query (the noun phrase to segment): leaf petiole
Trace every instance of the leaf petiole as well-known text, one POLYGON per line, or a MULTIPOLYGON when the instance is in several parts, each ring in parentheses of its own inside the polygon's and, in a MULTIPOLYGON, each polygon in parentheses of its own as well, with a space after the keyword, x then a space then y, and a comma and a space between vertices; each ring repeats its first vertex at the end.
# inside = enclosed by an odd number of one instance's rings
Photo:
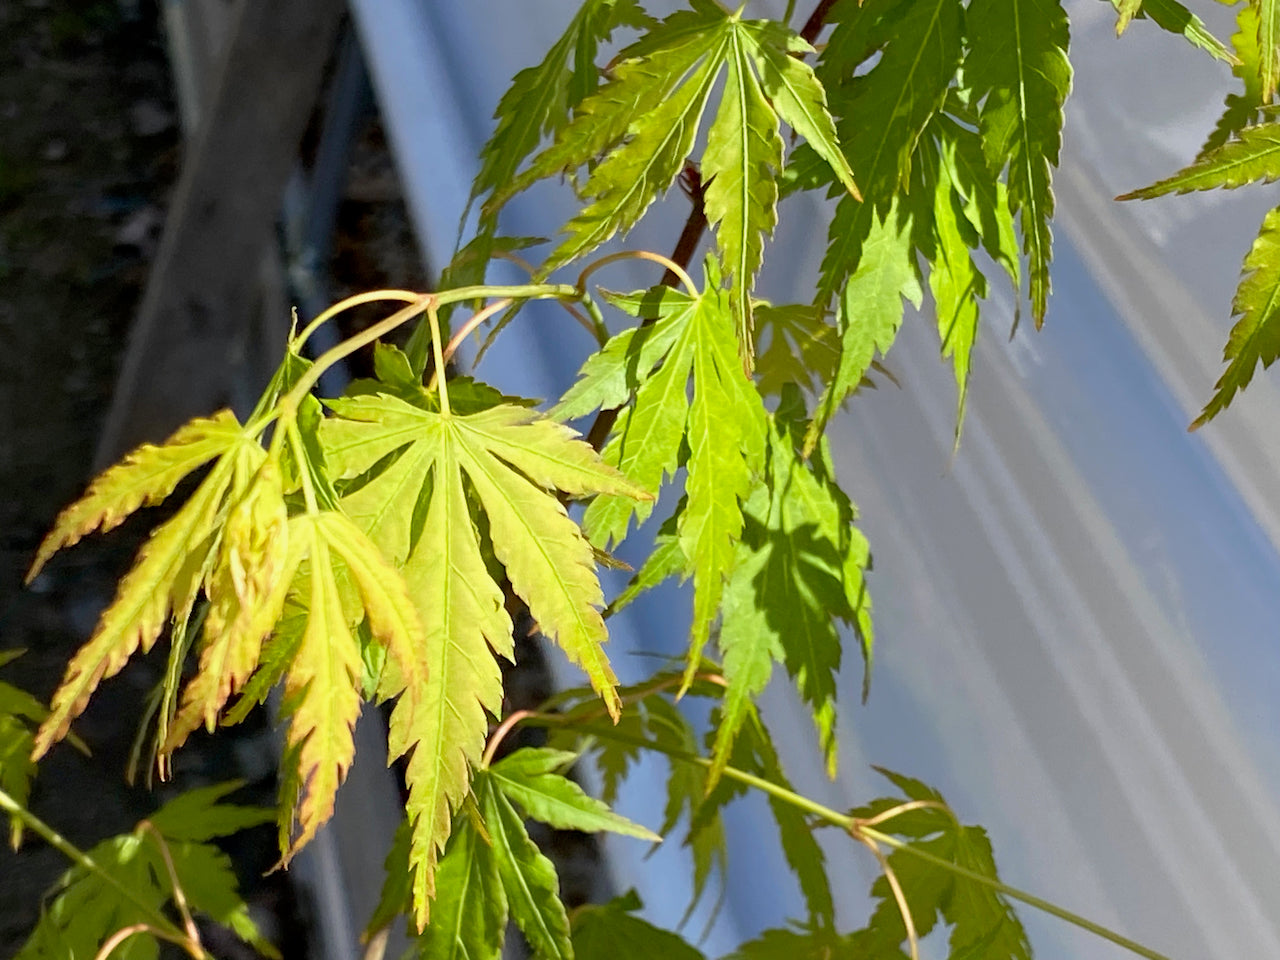
MULTIPOLYGON (((431 294, 416 294, 408 305, 382 320, 330 349, 319 357, 277 406, 282 413, 296 408, 328 369, 351 354, 378 339, 427 310, 428 306, 439 307, 463 301, 493 298, 509 298, 513 300, 556 299, 581 300, 581 294, 575 286, 564 284, 529 284, 508 286, 496 285, 482 285, 463 287, 431 294)), ((308 333, 316 324, 314 320, 302 334, 308 333)), ((345 304, 357 298, 348 298, 345 304)))
POLYGON ((577 281, 578 292, 586 291, 586 279, 593 273, 607 265, 624 259, 640 259, 652 261, 663 266, 678 278, 685 287, 690 296, 695 298, 699 296, 699 291, 687 271, 679 264, 664 255, 644 250, 626 250, 607 255, 592 262, 580 274, 577 281))

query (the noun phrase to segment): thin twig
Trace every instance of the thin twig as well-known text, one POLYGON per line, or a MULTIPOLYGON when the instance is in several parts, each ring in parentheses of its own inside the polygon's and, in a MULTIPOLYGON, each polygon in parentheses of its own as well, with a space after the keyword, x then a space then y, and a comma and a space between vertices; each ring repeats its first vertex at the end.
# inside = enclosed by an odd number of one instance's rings
POLYGON ((188 940, 195 945, 201 945, 200 935, 188 906, 167 842, 163 836, 149 820, 143 820, 138 825, 137 831, 150 833, 156 842, 165 865, 171 884, 174 902, 182 919, 188 940))
POLYGON ((911 960, 919 960, 918 937, 912 915, 903 890, 895 873, 887 858, 876 843, 864 834, 854 833, 854 839, 868 847, 874 855, 891 890, 904 923, 911 960))
MULTIPOLYGON (((573 304, 563 300, 557 300, 556 303, 567 312, 594 337, 598 339, 596 328, 591 319, 582 314, 573 304)), ((495 259, 504 259, 515 264, 523 269, 531 279, 537 272, 537 268, 526 259, 508 251, 496 251, 494 255, 495 259)))
POLYGON ((149 932, 156 936, 162 935, 147 923, 138 923, 120 929, 110 936, 102 945, 95 955, 94 960, 106 960, 117 947, 130 937, 143 932, 149 932))
POLYGON ((487 768, 492 762, 498 748, 507 735, 518 723, 534 715, 534 711, 526 710, 517 710, 512 713, 498 726, 490 737, 480 763, 480 768, 487 768))
POLYGON ((812 46, 826 24, 826 18, 837 0, 820 0, 801 30, 799 35, 812 46))

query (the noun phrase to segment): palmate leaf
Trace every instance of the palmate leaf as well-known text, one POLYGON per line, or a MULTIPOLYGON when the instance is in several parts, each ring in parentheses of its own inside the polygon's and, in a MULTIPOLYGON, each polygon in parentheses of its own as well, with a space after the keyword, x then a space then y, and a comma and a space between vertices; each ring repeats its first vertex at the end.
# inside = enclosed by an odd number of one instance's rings
MULTIPOLYGON (((1215 385, 1215 393, 1192 425, 1192 430, 1208 422, 1229 405, 1236 392, 1248 385, 1259 363, 1268 368, 1280 354, 1280 208, 1269 211, 1243 265, 1243 275, 1233 302, 1233 314, 1237 319, 1224 350, 1224 359, 1229 365, 1215 385)), ((1280 177, 1280 123, 1268 123, 1239 130, 1239 137, 1205 154, 1185 170, 1148 187, 1123 195, 1120 199, 1149 198, 1175 192, 1181 193, 1218 187, 1234 188, 1250 182, 1271 182, 1280 177)))
POLYGON ((553 864, 539 850, 530 838, 521 819, 499 787, 486 772, 478 772, 475 785, 477 798, 491 839, 492 854, 511 915, 529 943, 534 956, 546 960, 572 960, 573 954, 566 911, 559 897, 559 881, 553 864))
POLYGON ((1149 19, 1159 27, 1169 32, 1181 35, 1190 43, 1208 53, 1216 59, 1234 64, 1239 62, 1229 48, 1212 33, 1201 19, 1176 0, 1109 0, 1118 13, 1117 34, 1122 33, 1132 19, 1149 19))
POLYGON ((1251 380, 1258 364, 1268 368, 1280 355, 1280 208, 1274 208, 1266 214, 1260 231, 1244 261, 1242 278, 1233 301, 1233 315, 1239 318, 1230 333, 1224 352, 1227 368, 1215 385, 1214 395, 1192 425, 1192 429, 1202 426, 1228 406, 1237 391, 1244 389, 1251 380))
POLYGON ((1239 7, 1236 18, 1237 29, 1231 39, 1235 54, 1235 61, 1232 66, 1233 74, 1242 82, 1242 92, 1226 94, 1224 111, 1197 156, 1197 160, 1201 160, 1234 137, 1242 130, 1262 120, 1261 52, 1258 42, 1258 14, 1255 6, 1247 3, 1239 7))
POLYGON ((435 860, 451 829, 451 818, 469 789, 470 767, 479 761, 490 715, 498 715, 503 694, 495 653, 511 658, 511 622, 504 609, 502 590, 485 564, 470 503, 473 497, 487 522, 491 549, 546 636, 557 641, 585 671, 612 714, 619 710, 614 677, 601 648, 607 634, 598 608, 603 604, 590 546, 550 490, 575 494, 606 493, 643 499, 648 494, 608 467, 569 428, 508 403, 467 415, 439 413, 389 396, 361 396, 330 402, 336 414, 321 427, 326 457, 336 476, 355 478, 393 453, 392 463, 343 501, 386 555, 401 563, 425 627, 424 681, 408 689, 392 717, 389 748, 394 757, 411 751, 406 774, 410 790, 408 811, 412 820, 415 909, 418 925, 426 923, 435 860), (410 520, 423 516, 416 538, 410 520))
MULTIPOLYGON (((520 167, 548 134, 555 134, 565 126, 576 107, 599 86, 595 60, 599 43, 608 41, 616 28, 624 26, 640 29, 653 23, 635 0, 586 0, 541 63, 517 73, 494 113, 499 124, 481 153, 481 165, 472 188, 471 200, 501 190, 512 180, 520 167)), ((496 211, 491 206, 485 211, 491 229, 496 211)))
POLYGON ((768 344, 760 355, 757 366, 759 391, 765 395, 779 395, 787 384, 795 384, 810 392, 830 381, 834 377, 840 355, 836 328, 828 322, 824 310, 812 304, 774 305, 757 301, 755 315, 758 326, 770 333, 768 344))
MULTIPOLYGON (((682 673, 660 672, 643 683, 619 690, 628 707, 616 725, 603 721, 587 690, 569 691, 562 695, 562 722, 552 730, 551 747, 558 749, 590 750, 601 777, 603 800, 612 803, 643 749, 650 745, 672 757, 695 757, 700 755, 700 742, 689 722, 671 697, 683 680, 682 673)), ((724 873, 727 856, 726 834, 719 806, 705 806, 710 786, 706 767, 672 758, 666 787, 667 797, 659 833, 669 838, 682 820, 690 824, 682 844, 688 848, 693 862, 693 892, 688 912, 692 911, 704 896, 713 873, 724 873)), ((689 688, 690 695, 718 698, 723 689, 717 684, 699 678, 689 688)))
MULTIPOLYGON (((823 851, 816 839, 804 813, 788 802, 771 796, 769 806, 779 830, 779 838, 786 861, 798 881, 809 912, 807 923, 815 929, 833 931, 835 922, 834 904, 823 851)), ((748 703, 740 735, 733 740, 730 761, 734 768, 757 776, 788 789, 791 785, 783 770, 771 737, 754 706, 748 703)), ((709 817, 747 789, 740 781, 721 778, 708 781, 714 785, 692 816, 691 832, 696 832, 709 817)), ((727 695, 721 710, 712 714, 717 743, 728 703, 727 695)))
POLYGON ((1262 101, 1268 103, 1273 99, 1280 84, 1280 3, 1275 0, 1251 0, 1257 14, 1257 48, 1259 56, 1259 77, 1262 101))
MULTIPOLYGON (((13 714, 0 710, 0 788, 19 805, 26 805, 30 795, 31 785, 36 773, 36 765, 30 756, 33 743, 33 734, 29 725, 13 714)), ((22 843, 24 828, 23 821, 15 815, 10 815, 10 846, 16 851, 22 843)), ((1 690, 8 685, 0 685, 1 690)))
MULTIPOLYGON (((123 927, 149 921, 139 902, 157 911, 173 900, 175 888, 158 841, 152 831, 142 829, 101 842, 88 851, 88 859, 104 872, 93 872, 78 864, 62 875, 27 942, 16 956, 22 960, 60 960, 97 955, 100 944, 123 927)), ((218 802, 240 785, 232 782, 203 788, 180 795, 148 819, 161 836, 170 856, 178 884, 190 909, 229 928, 265 956, 279 957, 273 945, 259 932, 237 890, 236 876, 229 857, 209 841, 274 819, 273 810, 218 802)), ((130 960, 152 960, 159 955, 158 943, 151 936, 133 936, 122 943, 110 956, 130 960)))
POLYGON ((871 228, 862 245, 856 267, 845 283, 837 307, 837 324, 841 337, 841 351, 839 364, 817 407, 805 441, 806 452, 812 450, 826 425, 844 400, 861 383, 877 353, 884 355, 892 344, 903 319, 904 300, 919 308, 923 297, 916 261, 916 250, 912 235, 912 214, 895 200, 891 204, 883 220, 872 213, 871 228))
POLYGON ((828 930, 809 930, 778 928, 763 931, 758 937, 742 944, 731 954, 721 960, 833 960, 840 957, 858 957, 864 960, 870 955, 859 950, 849 937, 841 937, 828 930))
POLYGON ((783 146, 776 119, 751 68, 744 39, 736 31, 731 37, 727 54, 726 92, 708 134, 700 172, 708 181, 703 196, 708 225, 714 227, 730 280, 730 299, 738 324, 738 334, 744 356, 754 362, 753 329, 750 292, 763 256, 763 238, 771 235, 776 224, 777 186, 774 178, 782 166, 783 146))
MULTIPOLYGON (((765 411, 759 394, 741 368, 729 305, 714 257, 708 257, 706 283, 702 294, 695 298, 663 287, 616 302, 640 312, 652 326, 652 333, 609 344, 583 367, 582 376, 555 411, 562 416, 581 415, 602 399, 618 397, 620 382, 637 388, 633 405, 616 424, 615 435, 604 451, 604 458, 642 486, 654 489, 677 468, 682 444, 688 449, 685 503, 676 530, 685 561, 683 574, 694 579, 694 609, 689 662, 693 669, 718 614, 725 577, 733 566, 735 544, 742 531, 741 499, 746 497, 764 456, 765 411), (670 344, 665 354, 649 347, 670 344), (693 398, 689 400, 688 383, 693 377, 693 398)), ((612 498, 599 498, 588 507, 583 524, 594 544, 605 549, 625 537, 635 505, 612 498)))
POLYGON ((1238 139, 1228 141, 1218 148, 1205 154, 1180 172, 1147 187, 1121 195, 1118 199, 1147 199, 1172 193, 1181 193, 1222 187, 1232 189, 1253 182, 1271 183, 1280 177, 1280 123, 1267 123, 1238 130, 1238 139))
MULTIPOLYGON (((346 570, 357 587, 363 614, 373 634, 385 643, 396 664, 396 676, 413 689, 426 682, 422 661, 424 634, 403 578, 381 555, 354 523, 340 512, 298 514, 289 521, 289 539, 298 542, 297 556, 307 564, 294 583, 306 612, 305 627, 284 676, 283 714, 288 716, 287 755, 295 772, 300 797, 280 810, 282 830, 296 817, 296 832, 284 854, 285 862, 307 843, 332 813, 335 795, 354 756, 353 730, 361 702, 361 650, 351 630, 354 617, 344 608, 340 572, 346 570)), ((415 709, 411 697, 398 702, 392 716, 393 724, 415 709)), ((380 691, 387 697, 401 690, 380 691)))
POLYGON ((873 638, 870 601, 865 588, 864 571, 870 557, 866 540, 855 528, 856 510, 836 482, 825 438, 809 460, 802 457, 801 446, 807 425, 797 389, 785 393, 770 426, 768 467, 745 506, 747 524, 725 595, 725 612, 719 638, 727 684, 715 746, 713 781, 728 761, 737 732, 754 709, 752 704, 769 679, 775 660, 783 663, 796 681, 801 697, 811 706, 829 773, 834 775, 837 752, 835 737, 836 676, 840 667, 842 642, 837 623, 852 627, 861 641, 866 673, 869 678, 873 638))
POLYGON ((210 732, 229 697, 240 690, 257 667, 262 643, 282 616, 286 595, 301 557, 297 544, 291 553, 280 468, 269 461, 262 466, 242 498, 230 511, 217 561, 208 587, 213 598, 204 621, 204 639, 198 673, 186 686, 181 704, 160 751, 167 754, 177 748, 202 722, 210 732))
MULTIPOLYGON (((817 73, 831 91, 832 107, 840 117, 838 130, 865 197, 882 214, 885 205, 910 177, 914 147, 932 117, 942 106, 960 65, 962 52, 962 6, 954 0, 929 0, 923 3, 898 4, 898 0, 872 0, 862 5, 846 0, 831 12, 837 24, 817 73), (854 70, 875 50, 881 55, 870 71, 854 75, 854 70), (856 60, 848 54, 857 49, 856 60)), ((824 264, 824 293, 834 292, 824 264)), ((845 259, 856 262, 856 248, 845 259)))
POLYGON ((231 411, 224 410, 208 418, 198 418, 181 427, 162 445, 144 444, 126 455, 120 463, 109 468, 94 480, 81 498, 60 513, 51 531, 42 541, 26 578, 27 584, 33 580, 53 554, 95 530, 106 532, 118 525, 142 505, 155 505, 165 499, 188 474, 237 445, 242 439, 243 431, 231 411))
MULTIPOLYGON (((25 805, 30 795, 31 785, 36 772, 36 765, 31 756, 35 727, 48 716, 48 709, 35 697, 23 690, 4 682, 0 682, 0 787, 18 804, 25 805)), ((23 836, 23 821, 16 816, 10 816, 10 845, 16 851, 21 844, 23 836)), ((25 652, 18 649, 0 650, 0 668, 25 652)), ((73 737, 73 741, 83 748, 82 743, 73 737)))
POLYGON ((956 182, 956 143, 951 141, 943 144, 943 157, 934 174, 935 181, 933 218, 935 255, 930 265, 929 284, 934 299, 943 356, 952 358, 957 390, 957 411, 955 437, 958 445, 966 407, 971 352, 976 338, 979 319, 979 301, 988 295, 986 279, 974 263, 970 250, 980 240, 965 213, 966 201, 956 182))
POLYGON ((611 811, 605 803, 588 795, 573 781, 558 772, 578 759, 575 753, 547 748, 524 748, 514 752, 489 768, 487 776, 506 797, 522 808, 527 816, 561 830, 575 830, 592 833, 607 831, 654 842, 662 842, 660 836, 611 811))
POLYGON ((508 901, 498 870, 496 855, 491 840, 479 836, 471 823, 463 821, 451 838, 437 869, 439 892, 434 905, 432 921, 415 940, 410 956, 422 960, 497 960, 501 955, 508 919, 508 901))
POLYGON ((942 107, 960 65, 962 52, 961 5, 955 0, 930 0, 898 6, 897 0, 869 0, 864 4, 846 0, 831 10, 836 26, 817 73, 831 92, 832 107, 840 117, 839 133, 866 200, 862 202, 843 197, 832 222, 818 286, 817 304, 824 306, 846 285, 847 278, 861 267, 864 245, 888 213, 889 207, 910 176, 915 148, 929 121, 942 107), (870 71, 855 76, 853 71, 876 51, 881 57, 870 71))
POLYGON ((979 123, 988 164, 997 171, 1008 167, 1009 203, 1020 219, 1024 250, 1028 256, 1032 315, 1038 327, 1044 321, 1050 287, 1051 230, 1054 202, 1051 186, 1051 169, 1058 164, 1063 118, 1062 108, 1071 86, 1071 68, 1066 55, 1069 38, 1068 20, 1059 0, 973 0, 966 14, 969 48, 964 65, 964 77, 979 108, 979 123))
MULTIPOLYGON (((92 636, 71 659, 61 684, 53 696, 50 713, 35 738, 33 756, 36 760, 67 733, 71 720, 82 711, 99 682, 118 673, 136 650, 149 651, 171 615, 184 622, 189 615, 208 559, 219 548, 218 516, 225 502, 237 500, 265 456, 256 438, 222 415, 215 419, 218 445, 212 454, 202 445, 200 456, 182 460, 192 470, 217 455, 217 461, 189 499, 175 515, 152 532, 131 569, 120 582, 115 599, 101 616, 92 636)), ((122 504, 139 504, 162 488, 154 485, 146 496, 124 492, 132 475, 128 469, 112 468, 104 477, 117 470, 111 483, 92 489, 85 499, 96 504, 92 516, 118 516, 122 504), (112 506, 108 506, 105 490, 112 490, 112 506)), ((94 526, 89 511, 73 504, 62 516, 79 518, 75 527, 59 524, 46 543, 74 542, 73 528, 85 533, 94 526)), ((139 475, 147 483, 158 475, 140 466, 164 459, 144 446, 125 462, 138 465, 139 475)), ((163 471, 166 485, 178 481, 175 468, 163 471)))
POLYGON ((669 960, 702 960, 703 954, 676 933, 655 926, 634 914, 643 905, 634 891, 603 904, 583 907, 575 911, 572 918, 572 944, 576 960, 648 960, 659 957, 669 960))
POLYGON ((823 89, 810 68, 797 56, 813 49, 785 27, 772 21, 747 21, 703 0, 659 23, 619 55, 612 79, 582 103, 578 116, 504 193, 496 192, 486 208, 490 215, 508 196, 537 180, 594 164, 579 190, 587 205, 564 226, 565 238, 543 266, 544 273, 586 254, 615 235, 630 230, 654 200, 671 186, 690 156, 713 88, 726 76, 724 92, 708 134, 702 165, 706 210, 732 284, 731 303, 741 334, 743 363, 752 364, 750 290, 761 261, 763 240, 776 224, 777 176, 782 164, 781 120, 806 139, 831 167, 835 179, 856 196, 853 173, 838 144, 823 89))
MULTIPOLYGON (((934 866, 904 850, 894 850, 887 858, 906 897, 918 935, 926 936, 940 920, 950 926, 950 956, 955 957, 979 956, 993 960, 1030 960, 1031 950, 1024 928, 1008 901, 987 887, 934 866)), ((911 846, 984 876, 998 879, 990 844, 982 827, 962 826, 944 811, 926 807, 883 821, 876 829, 910 838, 911 846)), ((871 892, 877 903, 868 926, 850 937, 861 948, 858 955, 899 958, 898 947, 907 939, 899 907, 884 876, 874 882, 871 892)), ((942 804, 942 797, 934 790, 912 779, 879 769, 911 800, 942 804)), ((866 818, 885 812, 902 801, 885 798, 852 812, 855 817, 866 818)))

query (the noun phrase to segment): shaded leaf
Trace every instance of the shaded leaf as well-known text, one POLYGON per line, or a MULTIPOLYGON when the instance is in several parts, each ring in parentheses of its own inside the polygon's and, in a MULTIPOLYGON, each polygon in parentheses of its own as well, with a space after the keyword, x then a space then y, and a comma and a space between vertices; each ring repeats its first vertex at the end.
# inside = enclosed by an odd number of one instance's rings
POLYGON ((478 835, 472 825, 464 821, 454 833, 437 867, 438 894, 434 904, 432 921, 415 940, 411 956, 423 960, 496 960, 501 956, 508 918, 508 902, 498 864, 499 851, 478 835))
POLYGON ((476 772, 476 792, 492 842, 492 853, 512 917, 526 937, 535 957, 572 959, 573 955, 567 915, 559 896, 559 883, 554 866, 538 849, 528 835, 520 818, 508 800, 486 772, 476 772))
POLYGON ((1019 215, 1024 249, 1029 258, 1031 313, 1037 325, 1043 324, 1050 287, 1051 233, 1054 199, 1051 190, 1051 169, 1058 164, 1063 118, 1062 107, 1071 86, 1071 68, 1066 54, 1069 37, 1068 20, 1059 0, 973 0, 966 17, 970 46, 963 69, 975 103, 980 102, 979 119, 987 162, 996 171, 1008 167, 1009 206, 1019 215))
MULTIPOLYGON (((94 957, 103 941, 122 928, 147 921, 174 898, 173 882, 156 835, 140 827, 136 832, 104 840, 86 853, 101 872, 89 870, 79 863, 64 873, 47 899, 38 922, 17 957, 23 960, 65 960, 69 957, 94 957)), ((237 890, 236 876, 228 856, 216 847, 197 839, 224 836, 271 819, 273 812, 217 802, 238 785, 225 783, 178 796, 149 820, 162 837, 189 909, 226 926, 269 958, 280 954, 259 932, 237 890)), ((133 935, 112 952, 112 957, 148 960, 158 957, 158 943, 151 935, 133 935)))
POLYGON ((634 914, 642 905, 636 893, 632 892, 601 905, 587 906, 575 911, 572 920, 572 943, 576 960, 648 960, 659 957, 669 960, 701 960, 703 954, 677 934, 655 926, 634 914))

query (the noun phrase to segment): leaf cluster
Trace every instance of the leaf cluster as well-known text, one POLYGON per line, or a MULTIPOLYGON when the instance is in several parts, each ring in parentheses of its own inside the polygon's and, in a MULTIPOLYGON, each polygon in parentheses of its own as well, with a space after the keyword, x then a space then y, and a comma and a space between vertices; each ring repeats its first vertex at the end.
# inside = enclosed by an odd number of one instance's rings
POLYGON ((158 810, 134 832, 101 841, 60 877, 44 903, 39 921, 14 960, 62 960, 69 957, 94 957, 107 939, 133 926, 147 929, 123 941, 110 955, 121 960, 152 960, 159 956, 159 944, 154 931, 154 918, 170 905, 202 915, 229 929, 265 957, 279 957, 278 951, 260 932, 238 892, 236 876, 229 857, 213 841, 274 819, 274 810, 221 802, 241 785, 233 782, 195 789, 182 794, 158 810))
MULTIPOLYGON (((1273 120, 1280 75, 1280 6, 1269 2, 1239 3, 1236 17, 1237 31, 1232 37, 1232 68, 1242 90, 1227 94, 1224 111, 1194 162, 1179 172, 1146 187, 1123 195, 1119 199, 1150 199, 1171 194, 1216 189, 1234 189, 1251 183, 1270 183, 1280 177, 1280 124, 1273 120)), ((1214 393, 1190 428, 1197 429, 1226 409, 1237 392, 1248 386, 1259 364, 1268 368, 1280 353, 1280 206, 1265 213, 1260 229, 1243 262, 1242 275, 1232 305, 1235 322, 1222 353, 1226 367, 1214 387, 1214 393)))

